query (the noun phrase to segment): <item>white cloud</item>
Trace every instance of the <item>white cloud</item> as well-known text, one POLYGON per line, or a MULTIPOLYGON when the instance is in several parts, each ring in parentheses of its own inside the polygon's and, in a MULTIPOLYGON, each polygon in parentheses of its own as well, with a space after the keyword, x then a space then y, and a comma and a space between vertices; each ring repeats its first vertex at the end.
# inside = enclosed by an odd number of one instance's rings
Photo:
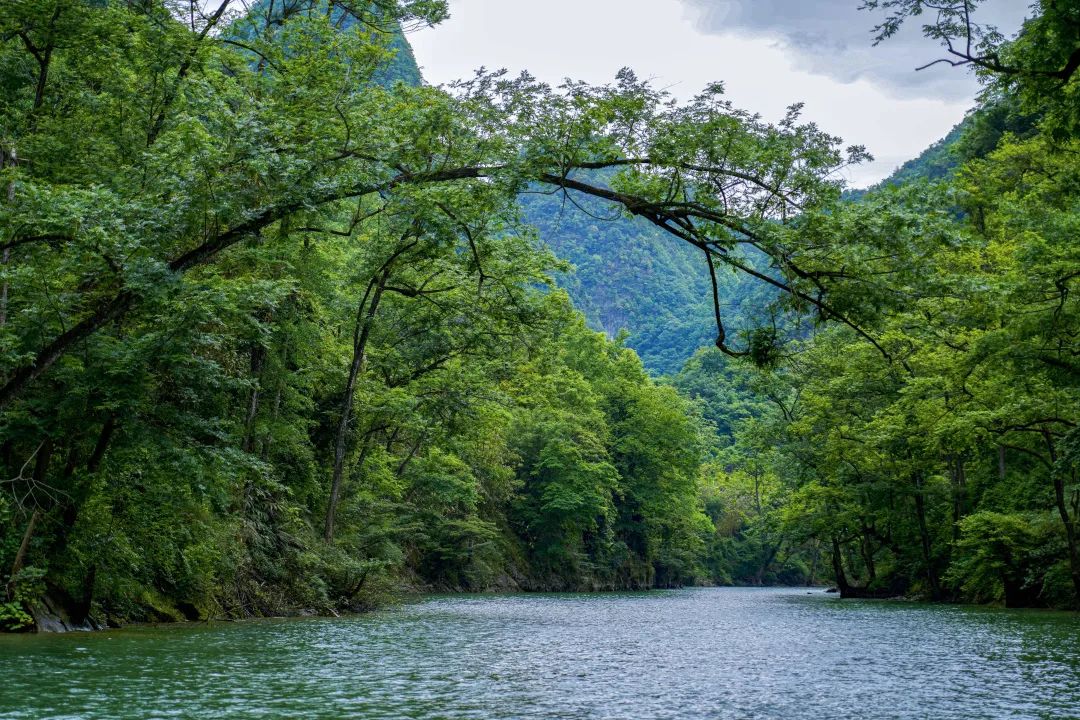
MULTIPOLYGON (((747 0, 738 6, 739 15, 723 14, 734 30, 720 32, 719 0, 548 0, 542 4, 527 0, 451 0, 451 19, 443 25, 409 35, 427 81, 437 84, 468 76, 479 66, 529 71, 544 81, 556 83, 567 77, 598 83, 610 82, 620 67, 628 66, 684 99, 691 96, 711 81, 722 80, 734 104, 762 114, 766 119, 779 119, 789 103, 806 102, 805 117, 851 144, 865 144, 879 161, 850 171, 853 186, 864 186, 887 176, 894 168, 946 134, 973 102, 975 87, 969 80, 966 91, 906 92, 898 98, 895 84, 886 83, 873 73, 852 71, 845 77, 834 60, 827 63, 812 50, 792 52, 793 41, 812 47, 808 34, 795 41, 780 32, 764 32, 765 17, 757 10, 746 14, 752 3, 774 4, 774 13, 782 13, 777 0, 747 0)), ((805 20, 808 12, 801 11, 784 19, 780 26, 818 32, 825 28, 805 20)), ((820 2, 789 0, 790 7, 819 7, 820 2)), ((856 7, 858 0, 825 0, 823 4, 831 7, 843 1, 856 7)), ((862 18, 868 36, 874 21, 862 18)), ((920 58, 907 61, 913 67, 920 58)))
MULTIPOLYGON (((791 56, 795 65, 808 72, 827 76, 844 83, 865 79, 889 93, 901 97, 930 97, 948 100, 962 100, 970 97, 977 84, 972 74, 940 64, 916 73, 915 68, 944 55, 939 42, 923 37, 921 25, 934 19, 929 15, 907 22, 898 34, 875 47, 873 43, 873 28, 886 17, 881 11, 860 11, 857 0, 683 0, 693 11, 697 29, 712 34, 740 34, 772 39, 791 56)), ((1027 0, 997 0, 976 11, 976 21, 997 25, 1004 31, 1017 29, 1027 9, 1027 0)))

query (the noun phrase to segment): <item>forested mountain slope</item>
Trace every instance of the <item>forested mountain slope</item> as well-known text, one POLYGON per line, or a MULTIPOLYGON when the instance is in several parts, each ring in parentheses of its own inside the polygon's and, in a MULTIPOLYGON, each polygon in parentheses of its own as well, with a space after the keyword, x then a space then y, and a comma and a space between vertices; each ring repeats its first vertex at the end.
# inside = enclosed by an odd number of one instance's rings
MULTIPOLYGON (((626 218, 608 206, 547 194, 534 194, 523 197, 524 219, 538 230, 539 237, 556 255, 572 264, 572 270, 558 274, 557 279, 592 325, 612 338, 625 331, 625 344, 636 351, 653 374, 675 374, 698 348, 713 345, 716 334, 708 272, 701 253, 652 226, 647 220, 626 218)), ((727 271, 719 276, 721 304, 733 331, 742 330, 760 315, 768 292, 739 275, 727 271)))

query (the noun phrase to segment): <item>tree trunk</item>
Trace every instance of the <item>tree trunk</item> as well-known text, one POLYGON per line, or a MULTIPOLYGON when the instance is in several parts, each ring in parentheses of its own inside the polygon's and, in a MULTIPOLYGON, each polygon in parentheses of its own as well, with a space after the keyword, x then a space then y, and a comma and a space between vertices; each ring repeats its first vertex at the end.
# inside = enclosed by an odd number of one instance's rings
POLYGON ((15 583, 15 576, 23 569, 31 540, 37 524, 41 516, 41 509, 36 507, 30 518, 19 547, 16 553, 10 572, 10 578, 7 589, 7 594, 8 600, 14 599, 15 583))
MULTIPOLYGON (((50 557, 62 556, 66 550, 70 532, 77 522, 81 505, 85 501, 91 485, 90 479, 86 479, 76 488, 63 506, 61 514, 62 523, 58 528, 47 552, 50 557)), ((104 458, 111 441, 115 435, 118 425, 117 414, 111 411, 103 423, 94 447, 85 465, 87 474, 91 476, 97 472, 104 458)))
POLYGON ((357 321, 354 333, 353 353, 336 435, 335 451, 331 486, 324 526, 324 538, 326 542, 332 542, 337 508, 340 501, 344 474, 344 464, 347 447, 348 429, 351 420, 356 384, 364 365, 367 343, 390 272, 389 266, 385 266, 377 277, 370 281, 366 292, 358 308, 357 321))
POLYGON ((1070 572, 1074 587, 1074 607, 1080 607, 1080 551, 1077 544, 1076 518, 1072 516, 1068 507, 1065 496, 1065 488, 1064 473, 1056 467, 1057 455, 1052 435, 1048 430, 1043 430, 1042 434, 1047 445, 1051 461, 1051 473, 1055 494, 1055 503, 1065 529, 1070 567, 1070 572))
MULTIPOLYGON (((6 277, 0 283, 0 329, 6 325, 8 307, 9 285, 6 277)), ((0 168, 17 165, 17 155, 14 147, 8 154, 0 150, 0 168)), ((8 204, 13 204, 15 199, 15 184, 13 180, 7 184, 6 197, 8 204)), ((5 247, 0 258, 0 268, 6 268, 10 261, 10 247, 5 247)))
POLYGON ((262 442, 261 454, 261 458, 264 462, 268 461, 273 437, 272 426, 276 422, 279 415, 282 397, 282 391, 279 385, 275 395, 273 409, 271 416, 271 427, 267 429, 262 442))
MULTIPOLYGON (((6 326, 9 288, 9 285, 6 276, 0 284, 0 328, 6 326)), ((10 259, 10 248, 5 248, 0 259, 0 269, 6 268, 10 259)))
POLYGON ((916 488, 914 498, 923 556, 932 599, 937 600, 941 598, 940 586, 932 561, 932 545, 926 518, 924 489, 921 474, 916 473, 914 477, 916 488))
POLYGON ((819 562, 820 554, 819 542, 815 540, 813 544, 813 551, 811 565, 809 569, 808 579, 806 585, 808 587, 812 587, 815 583, 817 567, 819 562))
POLYGON ((775 559, 779 551, 783 544, 783 540, 773 545, 756 572, 754 581, 755 585, 760 586, 763 584, 763 576, 775 559))
POLYGON ((960 538, 960 529, 959 524, 965 513, 966 507, 966 475, 965 462, 962 456, 954 456, 952 460, 953 502, 953 528, 952 537, 954 546, 958 545, 960 538))
POLYGON ((868 587, 876 580, 876 566, 874 558, 874 549, 871 542, 871 534, 869 528, 865 522, 863 522, 860 543, 860 550, 862 558, 867 570, 867 579, 864 585, 868 587))
POLYGON ((267 349, 260 344, 255 344, 251 350, 250 366, 253 383, 244 424, 244 434, 242 444, 242 449, 246 454, 254 451, 254 424, 258 413, 260 400, 260 379, 267 349))
POLYGON ((410 451, 406 456, 399 464, 395 472, 395 477, 402 477, 409 464, 415 457, 420 450, 426 440, 428 432, 427 427, 419 436, 414 444, 410 447, 410 451))
POLYGON ((834 574, 834 579, 842 599, 852 597, 852 589, 847 580, 843 567, 841 547, 837 537, 833 536, 831 540, 832 546, 832 562, 834 574))
MULTIPOLYGON (((12 577, 7 589, 9 600, 14 592, 14 576, 23 569, 31 540, 36 527, 42 515, 42 508, 38 504, 32 513, 12 565, 10 573, 12 577)), ((38 448, 31 480, 32 484, 32 490, 38 486, 45 484, 54 446, 51 437, 46 437, 38 448)), ((36 501, 36 496, 32 491, 29 497, 36 501)))
POLYGON ((76 600, 72 607, 71 619, 74 623, 81 624, 88 620, 91 610, 96 582, 96 576, 98 567, 96 562, 92 562, 91 566, 84 576, 80 595, 76 600))
POLYGON ((48 472, 55 446, 51 437, 46 437, 41 444, 38 451, 32 476, 33 481, 35 485, 45 485, 47 480, 48 472))
POLYGON ((107 416, 100 432, 96 443, 91 455, 87 462, 86 469, 91 474, 96 473, 103 459, 117 427, 117 416, 114 411, 107 416))
MULTIPOLYGON (((39 72, 35 90, 35 96, 33 108, 35 113, 42 107, 44 100, 44 96, 48 81, 48 73, 54 46, 51 45, 47 46, 39 59, 39 72)), ((54 21, 60 12, 60 5, 58 4, 54 21)), ((36 129, 37 123, 35 118, 32 126, 36 129)))

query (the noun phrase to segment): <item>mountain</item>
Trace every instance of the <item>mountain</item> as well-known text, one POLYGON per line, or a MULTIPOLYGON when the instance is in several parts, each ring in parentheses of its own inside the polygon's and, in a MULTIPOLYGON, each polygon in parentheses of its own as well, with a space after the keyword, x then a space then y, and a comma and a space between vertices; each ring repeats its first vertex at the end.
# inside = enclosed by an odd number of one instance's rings
MULTIPOLYGON (((594 328, 614 337, 625 332, 625 344, 635 350, 653 374, 676 374, 699 347, 712 346, 716 333, 707 268, 699 251, 667 234, 642 219, 613 215, 611 208, 579 198, 565 199, 560 195, 526 195, 522 202, 525 219, 535 226, 542 241, 574 268, 557 279, 594 328)), ((742 277, 720 270, 721 306, 730 331, 737 331, 762 303, 759 288, 742 277)))
POLYGON ((1031 137, 1036 131, 1039 117, 1019 110, 1014 101, 999 98, 978 107, 971 112, 942 139, 934 143, 916 157, 904 163, 889 176, 877 184, 868 188, 845 191, 844 197, 850 200, 857 200, 867 193, 888 186, 898 186, 909 182, 921 180, 936 181, 946 179, 958 167, 969 160, 986 157, 997 146, 1004 135, 1009 134, 1022 138, 1031 137))
POLYGON ((424 81, 411 46, 400 28, 392 37, 389 46, 394 53, 394 58, 376 74, 376 79, 379 83, 387 85, 400 81, 410 85, 419 85, 424 81))

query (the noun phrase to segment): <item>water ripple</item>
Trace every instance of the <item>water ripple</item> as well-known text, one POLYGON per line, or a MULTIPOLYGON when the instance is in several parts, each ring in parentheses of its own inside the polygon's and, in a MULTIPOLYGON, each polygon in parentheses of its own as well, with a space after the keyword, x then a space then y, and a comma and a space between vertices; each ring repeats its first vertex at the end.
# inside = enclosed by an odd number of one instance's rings
POLYGON ((626 718, 932 718, 939 720, 989 718, 1080 718, 1080 619, 1076 615, 876 602, 851 602, 801 590, 697 589, 649 594, 436 597, 365 617, 144 628, 86 635, 0 638, 0 718, 328 718, 508 719, 513 718, 619 719, 626 718))

